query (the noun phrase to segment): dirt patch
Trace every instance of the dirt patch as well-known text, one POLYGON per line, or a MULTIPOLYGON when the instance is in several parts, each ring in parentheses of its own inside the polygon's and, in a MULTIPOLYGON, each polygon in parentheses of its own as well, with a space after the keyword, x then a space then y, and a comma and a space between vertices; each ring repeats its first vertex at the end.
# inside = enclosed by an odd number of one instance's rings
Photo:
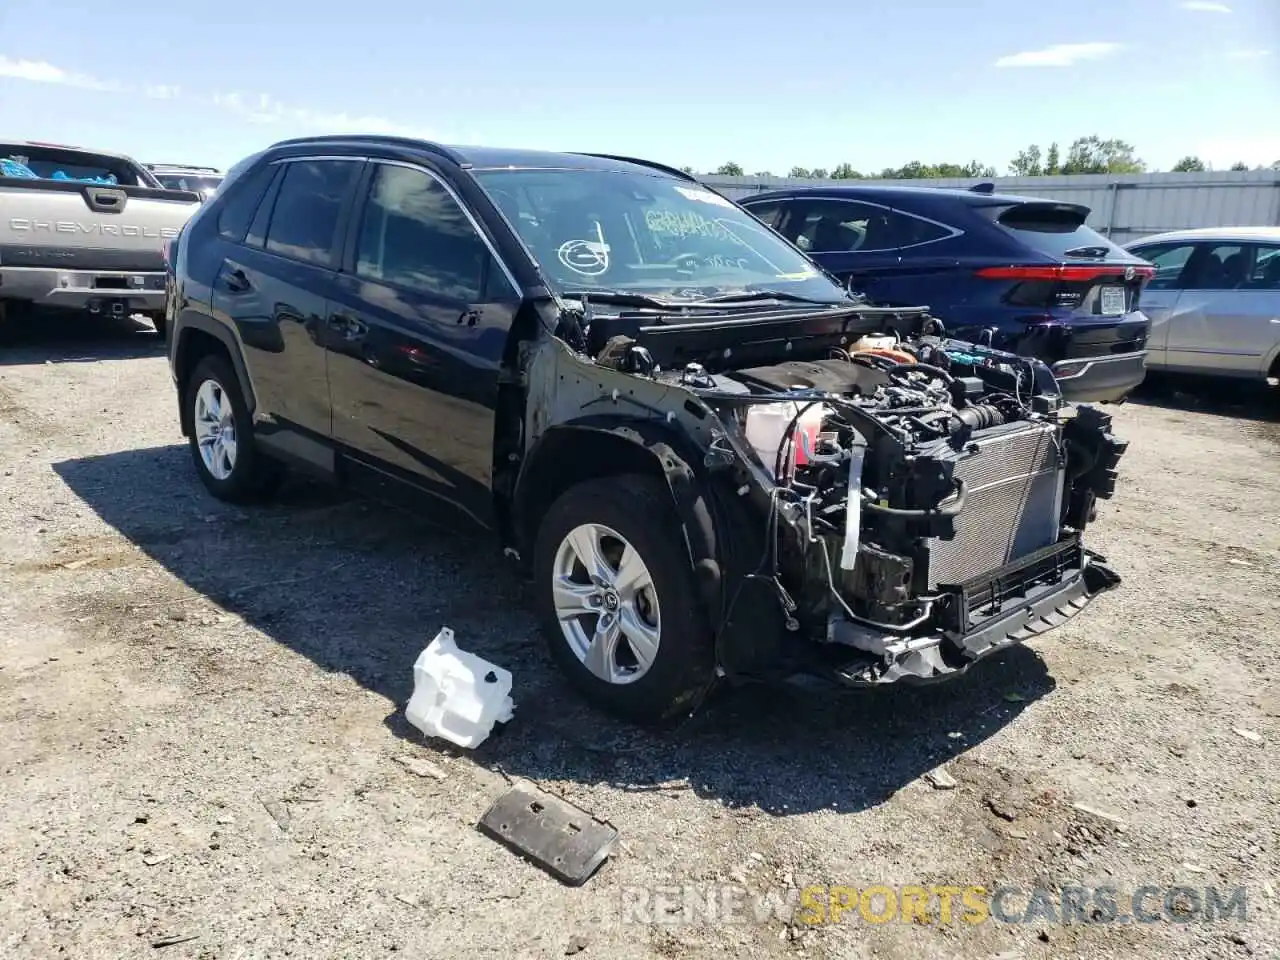
POLYGON ((0 357, 0 443, 10 455, 0 478, 0 736, 0 941, 11 958, 160 956, 208 960, 289 957, 843 958, 1264 956, 1279 943, 1273 889, 1280 815, 1274 802, 1280 723, 1272 678, 1280 608, 1280 493, 1272 424, 1192 406, 1132 404, 1110 410, 1130 445, 1116 499, 1102 505, 1092 540, 1126 582, 1067 626, 945 685, 853 695, 799 687, 747 691, 723 699, 676 731, 656 735, 618 725, 583 708, 548 664, 518 582, 489 545, 392 511, 295 484, 276 505, 245 511, 211 502, 194 477, 174 421, 171 383, 157 345, 124 337, 23 345, 0 357), (1016 887, 1017 922, 867 922, 856 909, 840 922, 806 926, 788 909, 736 920, 695 912, 678 924, 629 919, 623 905, 660 889, 675 898, 737 888, 796 907, 803 890, 917 885, 1016 887), (510 668, 515 676, 516 721, 472 754, 425 743, 401 719, 414 656, 443 623, 468 647, 510 668), (623 846, 587 887, 569 891, 477 833, 473 825, 510 776, 527 776, 620 827, 623 846), (1078 924, 1027 910, 1027 891, 1086 887, 1248 890, 1249 919, 1197 920, 1185 890, 1170 894, 1171 915, 1149 924, 1108 923, 1090 899, 1078 924), (446 777, 415 777, 403 757, 430 760, 446 777))

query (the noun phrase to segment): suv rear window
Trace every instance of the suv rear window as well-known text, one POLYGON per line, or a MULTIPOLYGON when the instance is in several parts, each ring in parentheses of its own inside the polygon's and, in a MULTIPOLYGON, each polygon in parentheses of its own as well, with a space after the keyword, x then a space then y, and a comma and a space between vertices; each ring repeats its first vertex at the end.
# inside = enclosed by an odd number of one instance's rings
POLYGON ((363 167, 360 161, 330 160, 301 160, 288 163, 271 216, 265 244, 267 250, 294 259, 328 266, 333 258, 337 229, 343 205, 363 167))
POLYGON ((278 168, 274 166, 265 164, 243 178, 236 176, 236 170, 229 175, 230 185, 224 189, 217 224, 218 233, 224 238, 238 243, 242 242, 254 218, 261 200, 278 168))
POLYGON ((1118 246, 1086 224, 1090 209, 1081 205, 1047 202, 1028 202, 1011 205, 984 208, 984 212, 1022 243, 1039 253, 1054 259, 1100 260, 1117 256, 1127 259, 1128 255, 1118 246))

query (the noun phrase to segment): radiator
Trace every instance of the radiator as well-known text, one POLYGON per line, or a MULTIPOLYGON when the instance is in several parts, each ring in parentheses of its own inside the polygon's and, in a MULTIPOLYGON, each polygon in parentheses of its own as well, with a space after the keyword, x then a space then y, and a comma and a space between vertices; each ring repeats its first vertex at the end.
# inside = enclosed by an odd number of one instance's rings
POLYGON ((955 522, 955 537, 949 541, 934 538, 928 542, 928 586, 958 584, 1000 568, 1057 540, 1065 472, 1059 458, 1059 431, 1050 424, 1019 423, 989 430, 974 441, 980 449, 958 464, 953 475, 966 484, 966 503, 955 522))

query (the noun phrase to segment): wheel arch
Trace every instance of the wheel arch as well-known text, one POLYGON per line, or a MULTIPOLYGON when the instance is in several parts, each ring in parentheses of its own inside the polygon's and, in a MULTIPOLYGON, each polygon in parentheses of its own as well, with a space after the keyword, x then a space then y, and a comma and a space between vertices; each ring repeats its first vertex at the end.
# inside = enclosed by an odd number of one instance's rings
POLYGON ((716 521, 708 486, 693 441, 663 424, 640 419, 630 420, 612 416, 583 418, 555 426, 544 432, 532 446, 516 483, 512 507, 512 534, 517 549, 528 556, 542 516, 559 496, 576 484, 590 480, 635 473, 660 478, 667 487, 682 528, 685 547, 695 576, 699 596, 712 623, 718 625, 723 583, 716 521))
POLYGON ((223 325, 202 314, 185 310, 180 316, 177 328, 172 334, 174 340, 173 369, 179 400, 181 429, 183 436, 191 436, 191 413, 184 402, 189 378, 202 358, 211 355, 221 355, 230 363, 236 375, 241 392, 251 418, 256 408, 256 399, 239 344, 233 334, 223 325))

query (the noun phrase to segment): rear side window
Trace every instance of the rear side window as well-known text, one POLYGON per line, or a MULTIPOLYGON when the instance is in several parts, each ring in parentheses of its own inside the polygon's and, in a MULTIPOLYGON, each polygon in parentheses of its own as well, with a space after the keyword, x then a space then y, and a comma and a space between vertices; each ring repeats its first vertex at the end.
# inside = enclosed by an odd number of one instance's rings
POLYGON ((459 205, 440 182, 421 170, 380 164, 372 181, 371 191, 363 213, 357 251, 356 275, 466 303, 481 301, 485 268, 489 258, 487 248, 459 205))
POLYGON ((787 229, 795 233, 794 242, 802 249, 814 254, 826 253, 883 252, 940 240, 952 235, 952 231, 937 224, 886 207, 854 200, 819 199, 796 205, 797 216, 792 217, 793 224, 787 229))
POLYGON ((1180 289, 1185 268, 1195 248, 1193 243, 1156 245, 1130 250, 1133 254, 1147 260, 1155 266, 1157 272, 1147 285, 1147 290, 1172 289, 1180 289))
POLYGON ((223 238, 238 243, 242 242, 258 208, 260 202, 276 171, 276 167, 265 164, 244 177, 234 179, 224 192, 217 222, 217 231, 223 238))
POLYGON ((1022 244, 1041 254, 1056 260, 1095 260, 1126 256, 1124 250, 1086 224, 1090 209, 1079 205, 1044 202, 1040 203, 1024 203, 1002 207, 983 208, 985 212, 1022 244))
POLYGON ((335 260, 336 235, 343 206, 361 169, 361 161, 329 160, 302 160, 288 163, 270 218, 265 245, 268 251, 297 260, 328 266, 335 260))

